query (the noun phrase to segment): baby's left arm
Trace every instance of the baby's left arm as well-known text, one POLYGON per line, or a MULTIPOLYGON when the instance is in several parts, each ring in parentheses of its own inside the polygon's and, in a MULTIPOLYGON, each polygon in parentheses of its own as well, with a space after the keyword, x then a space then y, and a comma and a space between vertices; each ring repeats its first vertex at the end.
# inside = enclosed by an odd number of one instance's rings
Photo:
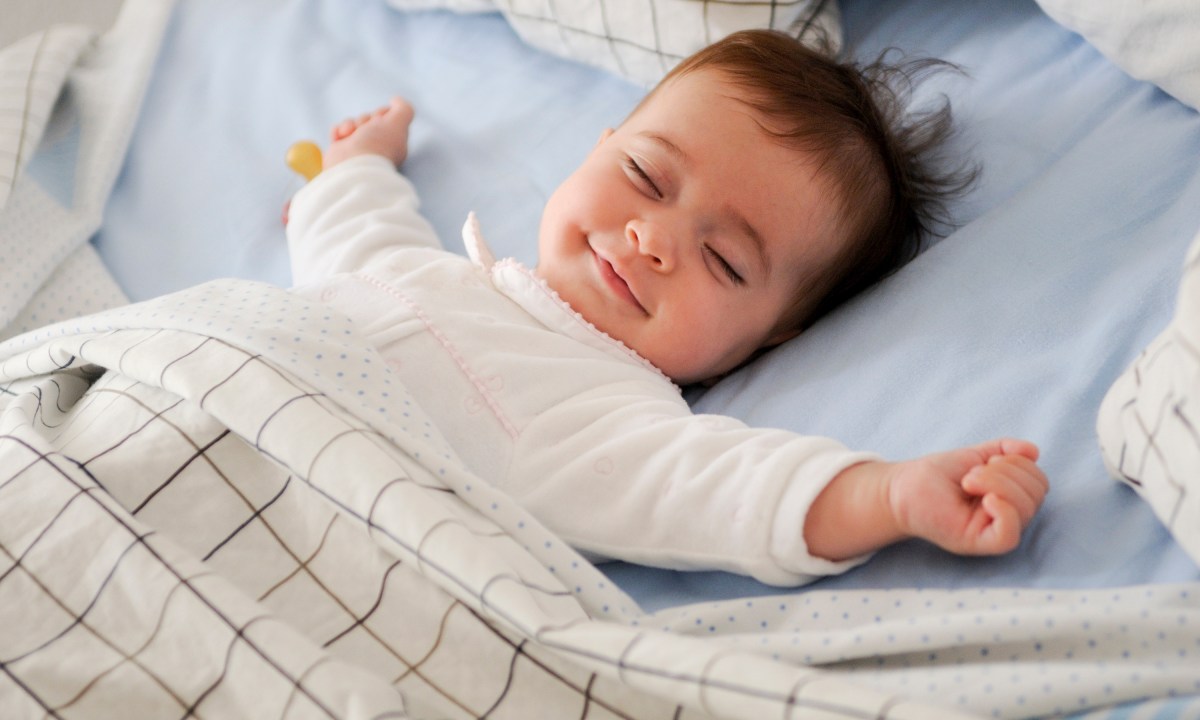
POLYGON ((1032 443, 1007 438, 902 462, 873 461, 854 465, 839 473, 816 499, 809 511, 803 531, 810 554, 833 560, 855 557, 907 538, 922 538, 956 554, 991 555, 1009 552, 1019 544, 1021 534, 1041 504, 1049 483, 1037 464, 1038 450, 1032 443))

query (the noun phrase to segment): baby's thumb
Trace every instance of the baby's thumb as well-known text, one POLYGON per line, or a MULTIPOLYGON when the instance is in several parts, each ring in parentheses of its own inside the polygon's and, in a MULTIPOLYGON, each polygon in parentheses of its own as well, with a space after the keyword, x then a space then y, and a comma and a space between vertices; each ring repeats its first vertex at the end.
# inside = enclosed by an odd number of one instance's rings
POLYGON ((984 528, 978 539, 979 554, 1003 554, 1015 549, 1019 543, 1021 532, 1021 522, 1018 511, 1014 506, 992 492, 983 497, 981 503, 984 511, 990 516, 991 520, 984 528))

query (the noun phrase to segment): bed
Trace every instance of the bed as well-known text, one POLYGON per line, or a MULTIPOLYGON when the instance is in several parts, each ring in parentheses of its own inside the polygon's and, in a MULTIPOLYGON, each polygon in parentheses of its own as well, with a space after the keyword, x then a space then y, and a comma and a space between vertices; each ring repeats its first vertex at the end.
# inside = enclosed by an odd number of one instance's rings
POLYGON ((114 25, 95 29, 56 23, 0 53, 0 220, 0 580, 0 716, 9 717, 915 718, 1200 718, 1200 461, 1189 411, 1200 391, 1194 348, 1200 190, 1200 12, 1184 3, 899 0, 769 4, 774 15, 706 15, 709 25, 685 22, 702 4, 332 0, 126 0, 114 25), (592 565, 459 463, 403 387, 396 387, 345 319, 292 297, 280 208, 303 182, 282 163, 288 146, 398 92, 418 108, 406 170, 447 247, 462 251, 458 228, 476 211, 496 252, 532 264, 539 206, 606 127, 617 124, 684 45, 738 24, 774 24, 800 32, 824 31, 855 57, 871 58, 887 47, 948 59, 964 68, 918 88, 915 109, 949 96, 961 130, 949 150, 976 158, 983 170, 976 188, 952 208, 957 227, 896 274, 791 341, 709 388, 687 390, 695 410, 837 439, 897 459, 1007 434, 1038 442, 1052 492, 1016 552, 996 559, 959 559, 917 541, 893 546, 849 573, 790 590, 719 572, 680 572, 616 562, 592 565))

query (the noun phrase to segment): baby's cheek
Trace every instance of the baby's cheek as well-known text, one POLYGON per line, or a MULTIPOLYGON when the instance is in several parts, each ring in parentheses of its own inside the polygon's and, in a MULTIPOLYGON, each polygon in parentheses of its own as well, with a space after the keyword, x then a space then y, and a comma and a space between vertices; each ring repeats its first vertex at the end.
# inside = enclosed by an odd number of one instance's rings
POLYGON ((669 332, 655 333, 652 348, 641 353, 678 384, 688 384, 705 381, 717 376, 724 372, 714 358, 714 350, 720 346, 713 344, 716 338, 706 338, 701 335, 669 332))

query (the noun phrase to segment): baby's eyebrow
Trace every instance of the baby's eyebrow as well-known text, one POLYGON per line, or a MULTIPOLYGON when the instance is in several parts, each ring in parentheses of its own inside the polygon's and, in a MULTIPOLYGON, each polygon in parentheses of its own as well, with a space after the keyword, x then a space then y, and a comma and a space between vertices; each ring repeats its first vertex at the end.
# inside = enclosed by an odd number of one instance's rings
POLYGON ((756 252, 758 260, 764 276, 769 276, 771 268, 770 258, 767 252, 765 240, 749 220, 735 209, 729 207, 728 211, 733 218, 735 222, 749 239, 756 252))
POLYGON ((646 131, 639 134, 658 145, 674 159, 685 166, 690 164, 688 155, 674 143, 663 135, 652 132, 646 131))

